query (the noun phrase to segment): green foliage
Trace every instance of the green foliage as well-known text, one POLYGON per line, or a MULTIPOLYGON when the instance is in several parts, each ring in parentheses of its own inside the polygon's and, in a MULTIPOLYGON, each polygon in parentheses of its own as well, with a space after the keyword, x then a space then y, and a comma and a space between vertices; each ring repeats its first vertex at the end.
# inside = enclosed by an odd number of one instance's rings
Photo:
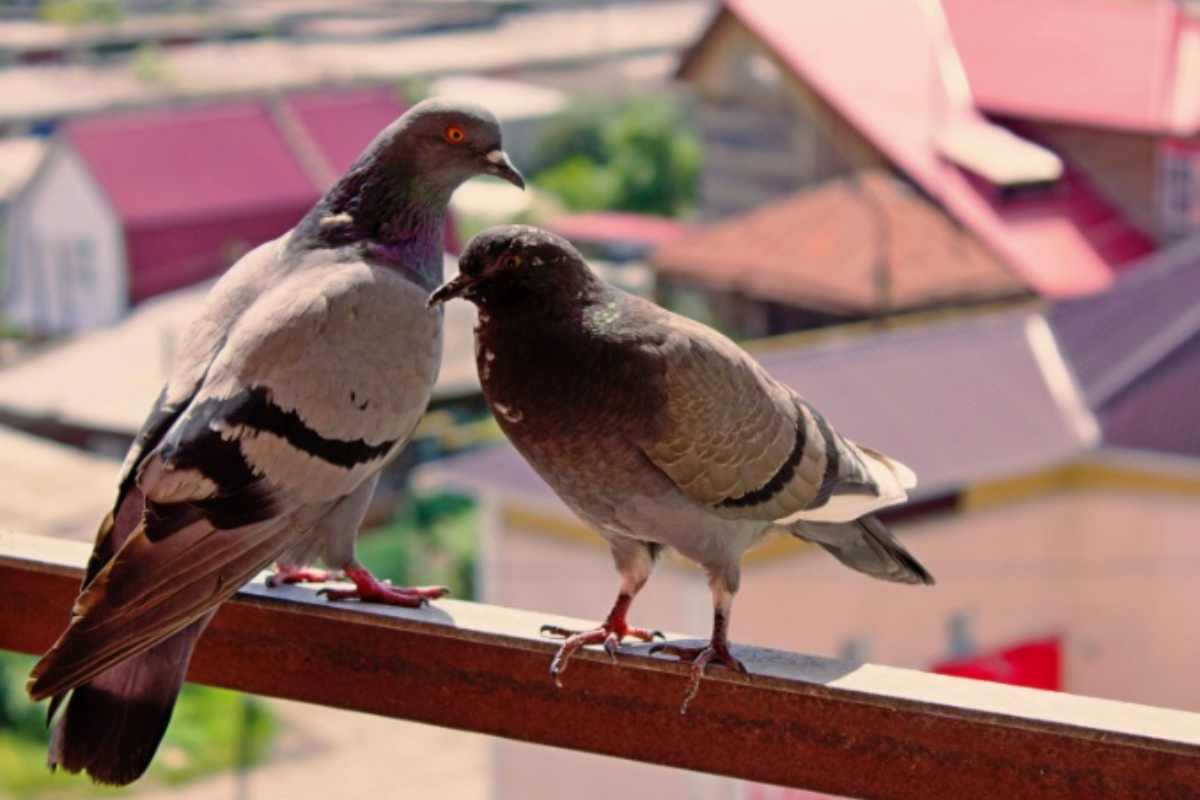
POLYGON ((415 104, 431 96, 432 79, 422 76, 415 76, 397 80, 394 84, 396 92, 403 101, 409 104, 415 104))
POLYGON ((584 156, 574 156, 537 174, 534 180, 537 186, 558 196, 563 203, 573 210, 618 209, 622 203, 622 177, 613 167, 597 163, 584 156))
POLYGON ((539 165, 533 179, 538 186, 557 195, 567 206, 575 210, 617 210, 678 216, 694 205, 698 186, 700 159, 699 139, 677 104, 660 99, 635 100, 617 107, 584 107, 570 110, 549 125, 539 145, 539 165))
MULTIPOLYGON (((173 785, 221 770, 252 765, 267 755, 276 727, 265 705, 252 697, 225 690, 187 684, 179 697, 169 729, 148 774, 148 780, 173 785)), ((45 724, 46 703, 32 704, 23 691, 24 681, 35 659, 29 657, 0 651, 0 797, 25 798, 70 795, 109 795, 119 791, 95 786, 86 777, 50 773, 44 763, 49 732, 45 724)))
POLYGON ((167 82, 170 75, 169 65, 162 47, 155 43, 143 43, 138 46, 133 55, 132 62, 132 70, 137 79, 147 84, 159 84, 167 82))
POLYGON ((547 122, 544 127, 537 147, 537 160, 531 171, 536 173, 573 158, 580 157, 594 163, 604 163, 609 158, 604 136, 605 123, 616 109, 602 104, 578 104, 571 107, 547 122))
POLYGON ((445 585, 450 587, 454 596, 461 599, 475 598, 475 569, 477 553, 477 536, 478 512, 472 500, 457 494, 439 493, 414 498, 385 525, 373 529, 360 538, 357 550, 360 560, 380 578, 387 578, 399 585, 445 585))
POLYGON ((124 8, 121 0, 43 0, 39 7, 39 14, 42 19, 48 22, 73 25, 95 22, 108 23, 118 23, 124 16, 124 8))

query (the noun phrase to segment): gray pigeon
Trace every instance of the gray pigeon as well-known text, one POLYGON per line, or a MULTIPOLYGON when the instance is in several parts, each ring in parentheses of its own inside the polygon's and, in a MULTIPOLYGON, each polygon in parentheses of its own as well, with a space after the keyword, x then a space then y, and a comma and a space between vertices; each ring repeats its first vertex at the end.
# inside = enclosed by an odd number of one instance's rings
POLYGON ((486 398, 508 438, 570 508, 607 538, 621 579, 617 601, 605 622, 593 631, 574 632, 548 626, 543 631, 566 638, 550 669, 557 682, 571 655, 585 644, 602 643, 611 656, 626 635, 648 641, 653 633, 626 625, 626 613, 664 546, 672 547, 706 569, 713 597, 714 619, 711 641, 705 649, 656 644, 654 650, 693 660, 692 676, 683 707, 695 696, 705 667, 711 660, 743 672, 745 667, 729 652, 726 638, 732 599, 739 586, 741 554, 770 532, 783 532, 818 544, 845 565, 879 579, 932 585, 933 579, 874 515, 874 511, 904 502, 916 476, 899 462, 838 435, 817 410, 775 379, 737 345, 715 331, 603 283, 564 238, 527 226, 505 226, 488 230, 470 241, 460 261, 460 275, 430 296, 432 307, 454 297, 466 298, 480 308, 476 339, 477 366, 486 398))
POLYGON ((162 738, 196 642, 218 606, 261 570, 281 559, 285 581, 317 555, 344 572, 357 588, 330 595, 412 606, 440 596, 444 589, 400 589, 377 580, 354 559, 356 534, 383 467, 403 448, 428 403, 440 364, 442 315, 426 309, 426 297, 442 278, 442 242, 447 204, 455 188, 474 175, 491 174, 524 186, 503 150, 495 116, 479 106, 428 101, 416 105, 383 131, 295 229, 247 254, 217 282, 181 347, 171 376, 125 461, 113 510, 102 523, 69 626, 33 669, 27 691, 36 700, 51 697, 50 718, 71 692, 53 733, 48 763, 108 784, 125 785, 142 775, 162 738))

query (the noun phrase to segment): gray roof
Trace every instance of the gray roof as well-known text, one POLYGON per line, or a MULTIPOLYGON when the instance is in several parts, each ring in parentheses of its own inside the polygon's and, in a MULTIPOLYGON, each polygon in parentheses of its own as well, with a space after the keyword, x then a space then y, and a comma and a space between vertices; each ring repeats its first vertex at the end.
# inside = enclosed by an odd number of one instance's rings
MULTIPOLYGON (((964 319, 798 347, 755 350, 771 373, 815 404, 843 434, 900 459, 916 471, 921 482, 916 496, 938 495, 965 485, 1016 475, 1054 465, 1090 448, 1098 438, 1097 428, 1060 357, 1044 317, 1023 311, 964 319)), ((520 495, 532 500, 549 500, 549 490, 510 446, 504 445, 441 461, 423 468, 422 481, 520 495)))
POLYGON ((1052 308, 1050 319, 1062 351, 1102 427, 1106 444, 1200 457, 1200 413, 1196 400, 1196 387, 1200 385, 1200 235, 1156 253, 1103 293, 1062 303, 1052 308))
POLYGON ((1092 408, 1100 408, 1173 351, 1200 333, 1200 235, 1159 251, 1136 265, 1105 292, 1056 304, 1048 315, 1064 355, 1092 408))

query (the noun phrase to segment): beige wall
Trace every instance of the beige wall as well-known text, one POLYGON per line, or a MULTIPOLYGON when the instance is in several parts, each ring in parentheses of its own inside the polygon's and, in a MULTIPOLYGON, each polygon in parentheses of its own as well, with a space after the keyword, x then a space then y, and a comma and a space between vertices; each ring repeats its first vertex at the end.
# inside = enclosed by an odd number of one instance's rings
MULTIPOLYGON (((1200 571, 1200 495, 1152 491, 1058 491, 960 514, 925 519, 898 529, 905 542, 939 580, 934 588, 882 584, 847 570, 820 551, 808 548, 748 560, 742 589, 733 608, 733 641, 834 656, 852 639, 865 643, 867 660, 922 669, 945 655, 947 619, 964 611, 981 646, 989 648, 1043 633, 1064 634, 1065 688, 1070 692, 1200 711, 1194 676, 1200 672, 1200 638, 1192 635, 1196 579, 1200 571)), ((533 532, 527 519, 492 525, 488 602, 602 619, 612 600, 617 582, 605 549, 596 540, 564 538, 562 531, 578 530, 562 517, 553 526, 559 533, 533 532)), ((493 744, 494 797, 500 800, 556 799, 569 779, 577 800, 607 797, 614 787, 641 786, 631 797, 731 800, 750 796, 738 782, 501 741, 493 744)), ((710 618, 709 598, 700 572, 675 560, 664 562, 630 613, 632 623, 701 634, 707 632, 710 618)))
POLYGON ((701 56, 690 66, 687 77, 701 100, 699 118, 704 144, 704 170, 702 176, 702 212, 708 217, 720 217, 749 210, 855 168, 880 165, 883 159, 855 130, 846 125, 828 105, 806 87, 740 22, 728 15, 717 25, 701 56))

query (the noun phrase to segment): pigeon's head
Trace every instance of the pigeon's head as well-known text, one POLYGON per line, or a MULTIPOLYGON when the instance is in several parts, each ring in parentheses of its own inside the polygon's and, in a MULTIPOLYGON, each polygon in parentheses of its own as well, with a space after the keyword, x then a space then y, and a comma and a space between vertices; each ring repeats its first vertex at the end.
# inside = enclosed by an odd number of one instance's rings
POLYGON ((583 288, 594 284, 596 279, 580 254, 565 238, 536 227, 521 225, 506 225, 490 228, 469 241, 459 260, 459 274, 434 292, 428 300, 431 308, 457 296, 479 305, 541 303, 552 303, 562 298, 577 297, 583 288))
POLYGON ((524 180, 503 149, 500 125, 495 116, 484 107, 471 103, 432 98, 416 104, 386 129, 371 149, 385 166, 393 160, 404 164, 408 173, 418 175, 436 190, 451 191, 468 179, 480 175, 497 176, 523 189, 524 180))

